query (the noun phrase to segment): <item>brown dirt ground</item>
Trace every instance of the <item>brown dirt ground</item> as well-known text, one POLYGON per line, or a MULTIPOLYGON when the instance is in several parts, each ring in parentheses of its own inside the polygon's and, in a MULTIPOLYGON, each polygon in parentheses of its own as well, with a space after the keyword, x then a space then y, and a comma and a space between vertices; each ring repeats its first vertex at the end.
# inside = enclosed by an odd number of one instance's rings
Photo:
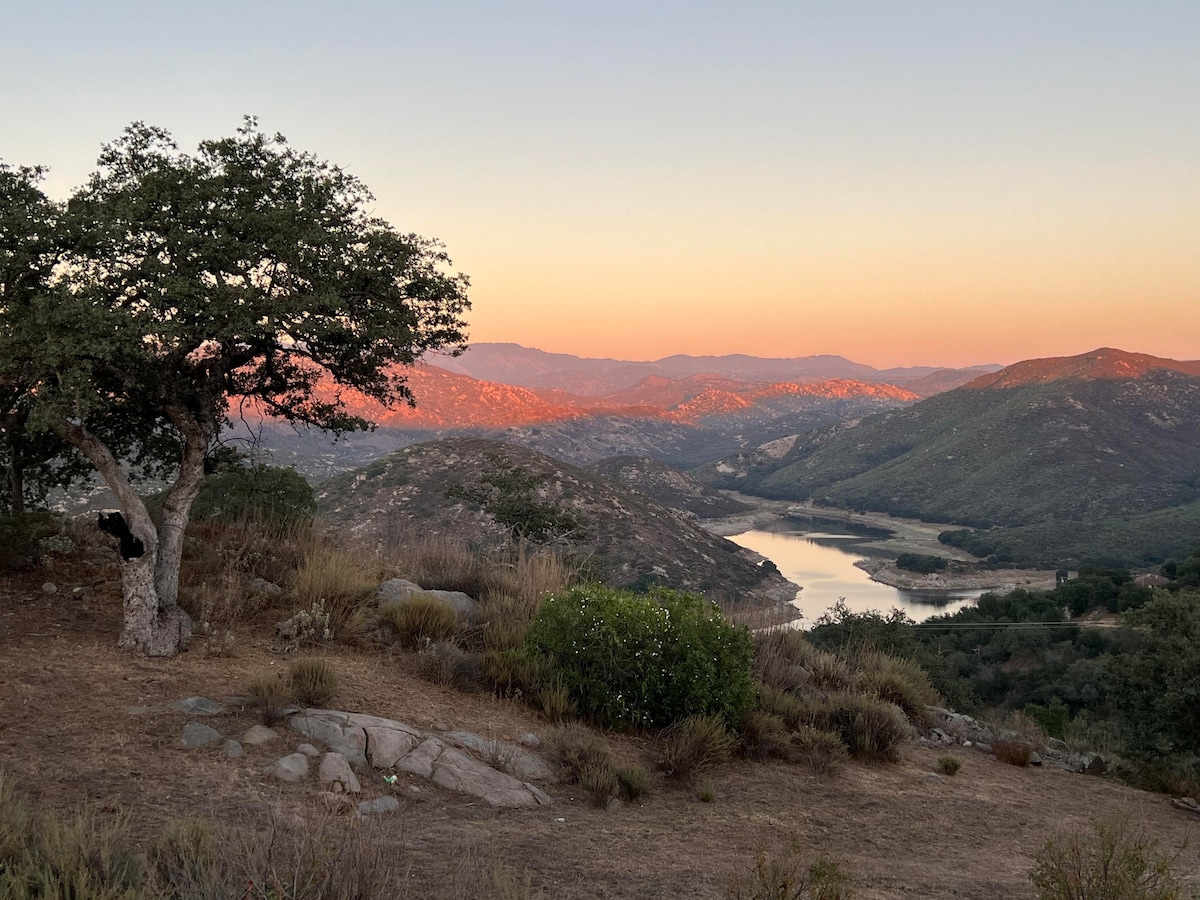
MULTIPOLYGON (((544 811, 500 811, 427 786, 421 801, 368 777, 367 796, 396 791, 403 808, 385 824, 410 869, 415 896, 440 896, 467 853, 528 869, 553 898, 720 898, 733 875, 748 870, 758 849, 773 850, 795 838, 806 852, 842 861, 860 898, 1030 898, 1028 874, 1035 851, 1053 834, 1084 829, 1092 818, 1125 815, 1177 855, 1176 869, 1200 885, 1200 818, 1171 807, 1169 799, 1110 781, 1037 768, 1018 769, 976 752, 962 749, 963 769, 956 778, 930 777, 938 753, 912 745, 897 765, 853 766, 830 778, 789 764, 735 762, 710 777, 715 799, 700 803, 694 791, 660 787, 645 801, 608 813, 592 808, 568 786, 550 788, 557 805, 544 811)), ((281 784, 260 773, 285 743, 228 761, 216 749, 185 751, 174 746, 187 716, 169 709, 171 702, 192 695, 220 698, 242 693, 251 676, 285 665, 265 635, 240 634, 235 657, 215 660, 195 651, 165 662, 138 659, 115 649, 121 611, 113 569, 59 563, 58 569, 0 578, 0 765, 17 786, 45 807, 67 813, 86 801, 103 810, 128 809, 139 838, 150 838, 169 819, 198 815, 233 823, 262 823, 274 808, 308 809, 315 787, 281 784), (60 587, 53 596, 40 589, 49 577, 60 587), (131 707, 151 707, 149 714, 130 714, 131 707)), ((334 648, 324 653, 340 675, 339 708, 393 717, 427 728, 461 728, 500 738, 548 730, 547 722, 522 704, 438 688, 413 677, 404 658, 334 648)), ((252 712, 236 710, 204 721, 235 737, 256 721, 252 712)), ((647 759, 649 742, 629 736, 609 736, 619 756, 647 759)))

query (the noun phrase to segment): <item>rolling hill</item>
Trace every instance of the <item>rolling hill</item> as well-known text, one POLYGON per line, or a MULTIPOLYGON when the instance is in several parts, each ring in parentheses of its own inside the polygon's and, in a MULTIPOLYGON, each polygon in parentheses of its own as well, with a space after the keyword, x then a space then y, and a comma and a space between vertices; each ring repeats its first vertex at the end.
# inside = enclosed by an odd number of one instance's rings
POLYGON ((611 479, 512 444, 472 438, 454 438, 411 445, 384 458, 326 481, 317 493, 321 516, 350 534, 374 541, 388 541, 397 535, 432 534, 455 539, 484 550, 505 548, 520 528, 546 525, 536 537, 553 543, 607 584, 642 588, 655 583, 704 593, 712 599, 761 607, 781 607, 794 596, 797 587, 738 545, 708 533, 676 512, 611 479))
MULTIPOLYGON (((1200 362, 1181 362, 1105 348, 1075 357, 1024 361, 903 409, 833 425, 706 466, 696 474, 709 484, 777 498, 810 499, 836 507, 865 509, 980 528, 1034 530, 1018 551, 999 531, 975 543, 960 535, 958 545, 1040 563, 1093 558, 1121 558, 1123 535, 1135 536, 1141 516, 1156 522, 1168 509, 1174 526, 1194 520, 1187 508, 1200 501, 1200 362)), ((1171 548, 1140 541, 1142 558, 1162 558, 1171 548)), ((1200 545, 1200 533, 1181 538, 1200 545)))

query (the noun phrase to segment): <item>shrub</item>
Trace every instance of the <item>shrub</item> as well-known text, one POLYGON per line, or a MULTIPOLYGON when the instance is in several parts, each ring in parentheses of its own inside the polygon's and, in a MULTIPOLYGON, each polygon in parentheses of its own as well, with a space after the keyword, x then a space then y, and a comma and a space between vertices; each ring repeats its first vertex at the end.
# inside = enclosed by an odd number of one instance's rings
POLYGON ((662 771, 670 779, 691 783, 699 775, 728 760, 736 742, 720 718, 713 716, 689 716, 664 731, 658 739, 657 746, 662 771))
POLYGON ((752 644, 748 631, 728 625, 715 605, 697 596, 664 590, 647 597, 595 585, 548 598, 542 606, 526 639, 530 649, 551 659, 551 672, 567 687, 581 714, 613 727, 660 727, 692 715, 713 715, 736 723, 753 698, 750 675, 752 644))
POLYGON ((748 711, 742 721, 738 739, 738 750, 741 755, 761 761, 771 758, 787 758, 791 747, 789 730, 783 719, 776 715, 757 709, 748 711))
POLYGON ((635 765, 616 766, 614 771, 619 787, 621 799, 628 801, 636 800, 649 794, 650 790, 650 774, 645 768, 635 765))
POLYGON ((1182 885, 1170 872, 1171 860, 1158 852, 1155 842, 1143 833, 1133 831, 1126 819, 1092 822, 1092 835, 1074 835, 1047 841, 1035 856, 1035 864, 1030 876, 1039 900, 1174 900, 1183 896, 1182 885))
POLYGON ((758 699, 758 709, 765 713, 778 717, 792 730, 811 723, 813 719, 813 701, 809 699, 803 700, 794 695, 765 684, 760 684, 757 689, 758 699))
POLYGON ((565 685, 558 683, 542 686, 538 696, 541 708, 544 715, 552 722, 559 722, 575 714, 575 706, 565 685))
POLYGON ((553 729, 548 736, 547 742, 555 760, 564 770, 565 777, 568 782, 577 783, 581 772, 586 767, 599 764, 611 765, 611 755, 607 747, 596 733, 581 723, 571 723, 553 729))
POLYGON ((733 881, 726 893, 727 900, 848 900, 852 896, 846 875, 838 863, 824 858, 809 862, 805 860, 797 841, 794 837, 789 845, 773 856, 761 850, 757 853, 753 871, 733 881))
POLYGON ((291 594, 299 610, 310 610, 319 604, 328 618, 328 626, 332 640, 351 641, 362 640, 367 631, 366 610, 376 593, 382 578, 382 570, 377 560, 365 553, 353 553, 323 541, 314 544, 293 576, 291 594))
POLYGON ((336 692, 337 684, 336 674, 326 661, 314 658, 294 660, 288 667, 288 676, 293 697, 302 705, 310 707, 327 707, 336 692))
POLYGON ((150 846, 147 852, 147 859, 159 885, 170 889, 172 895, 184 900, 196 894, 188 888, 205 884, 214 880, 219 854, 216 838, 209 822, 203 819, 169 822, 162 833, 150 846))
POLYGON ((938 768, 941 773, 948 776, 955 776, 960 770, 962 764, 960 758, 950 755, 940 756, 937 762, 938 768))
POLYGON ((490 889, 489 900, 548 900, 548 896, 540 889, 534 886, 531 873, 527 870, 520 873, 504 864, 500 863, 494 866, 490 874, 490 889))
POLYGON ((924 718, 926 707, 940 705, 941 700, 926 671, 913 660, 899 658, 876 651, 862 654, 856 660, 859 670, 853 680, 854 689, 861 693, 871 694, 902 709, 910 719, 924 718))
POLYGON ((477 598, 484 595, 487 585, 488 562, 462 542, 435 536, 394 535, 389 543, 390 556, 395 560, 396 568, 408 579, 430 590, 460 591, 477 598))
POLYGON ((755 635, 753 671, 759 681, 781 691, 792 692, 807 685, 811 678, 809 667, 817 652, 808 642, 801 632, 791 628, 776 628, 755 635))
POLYGON ((418 656, 417 669, 419 675, 439 685, 452 687, 465 692, 474 692, 480 689, 481 667, 479 658, 450 642, 436 642, 422 649, 418 656))
POLYGON ((257 676, 249 683, 248 692, 253 704, 257 708, 263 725, 271 726, 282 719, 291 698, 288 684, 277 674, 257 676))
MULTIPOLYGON (((64 532, 62 517, 49 512, 38 511, 15 514, 0 515, 0 571, 16 570, 36 565, 42 554, 44 540, 64 532)), ((94 528, 96 520, 92 516, 91 524, 94 528)))
POLYGON ((814 653, 809 663, 810 684, 814 689, 829 691, 841 691, 850 686, 852 678, 851 670, 846 660, 830 652, 819 651, 814 653))
POLYGON ((816 727, 834 732, 839 735, 853 757, 866 760, 895 761, 899 758, 899 747, 908 736, 910 729, 906 718, 898 707, 873 697, 842 692, 834 694, 818 707, 816 727))
POLYGON ((481 659, 481 673, 484 679, 498 696, 508 698, 532 698, 540 696, 540 691, 547 668, 545 658, 532 654, 524 649, 503 651, 487 651, 481 659))
POLYGON ((609 762, 602 764, 588 764, 581 769, 578 775, 578 784, 595 806, 602 807, 618 793, 620 787, 615 770, 609 762))
POLYGON ((311 521, 317 510, 315 495, 309 482, 293 468, 254 464, 246 466, 236 465, 206 477, 192 507, 191 516, 196 519, 216 519, 230 524, 245 520, 283 523, 311 521))
POLYGON ((462 626, 457 611, 430 594, 418 593, 401 602, 385 604, 379 611, 381 622, 391 628, 402 646, 412 649, 418 648, 427 642, 452 640, 462 632, 462 626))
POLYGON ((1021 740, 996 740, 991 744, 994 755, 1001 761, 1014 766, 1025 767, 1030 766, 1033 751, 1029 744, 1021 740))
POLYGON ((791 739, 797 761, 805 763, 817 774, 831 773, 841 768, 849 758, 849 753, 840 735, 834 732, 807 726, 802 726, 791 734, 791 739))

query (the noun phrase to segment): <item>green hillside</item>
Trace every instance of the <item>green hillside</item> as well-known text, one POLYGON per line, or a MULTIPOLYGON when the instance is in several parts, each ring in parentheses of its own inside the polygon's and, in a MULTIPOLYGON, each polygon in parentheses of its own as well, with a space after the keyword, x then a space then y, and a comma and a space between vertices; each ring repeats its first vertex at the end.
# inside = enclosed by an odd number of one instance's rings
POLYGON ((779 499, 809 499, 828 505, 992 529, 986 541, 958 540, 965 549, 1007 548, 1011 560, 1042 562, 1127 555, 1132 547, 1148 558, 1165 558, 1179 528, 1186 529, 1190 545, 1197 543, 1196 514, 1186 507, 1200 500, 1200 376, 1163 365, 1120 351, 1098 351, 1078 358, 1026 362, 906 408, 800 435, 785 452, 778 443, 701 469, 696 474, 712 485, 779 499))

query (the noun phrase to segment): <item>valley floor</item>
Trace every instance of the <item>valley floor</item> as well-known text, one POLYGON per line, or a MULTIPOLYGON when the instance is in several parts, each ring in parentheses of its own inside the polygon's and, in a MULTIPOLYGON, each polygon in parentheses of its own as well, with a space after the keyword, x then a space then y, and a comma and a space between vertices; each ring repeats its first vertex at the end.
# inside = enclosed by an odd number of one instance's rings
MULTIPOLYGON (((1198 879, 1200 856, 1196 816, 1172 807, 1169 799, 1100 779, 1037 768, 1019 769, 972 750, 960 750, 963 768, 955 778, 932 775, 939 753, 913 744, 895 765, 852 765, 832 778, 782 763, 735 762, 711 776, 714 800, 700 803, 693 791, 660 787, 647 800, 607 812, 592 808, 571 787, 553 787, 554 807, 533 811, 497 810, 420 783, 419 797, 374 778, 363 787, 368 797, 394 792, 402 799, 399 814, 381 821, 385 837, 411 872, 411 897, 457 896, 455 885, 472 858, 525 868, 552 898, 722 898, 730 878, 751 868, 757 850, 772 852, 794 839, 805 852, 841 861, 859 898, 1028 898, 1031 859, 1047 837, 1086 829, 1092 818, 1126 815, 1174 854, 1176 870, 1198 879)), ((168 661, 139 660, 115 649, 121 605, 104 573, 66 570, 0 581, 0 768, 43 807, 70 814, 85 802, 102 811, 129 810, 137 834, 148 840, 167 820, 200 815, 225 823, 265 823, 273 810, 310 810, 316 786, 278 783, 260 770, 280 752, 250 748, 242 759, 225 759, 217 749, 185 750, 175 746, 187 716, 170 710, 171 702, 193 695, 219 698, 244 693, 249 679, 285 664, 264 639, 242 634, 232 658, 208 658, 196 651, 168 661), (48 578, 58 585, 54 595, 40 589, 48 578)), ((339 675, 338 708, 397 718, 427 729, 462 728, 499 739, 549 731, 549 724, 525 705, 433 686, 412 676, 405 658, 335 648, 324 654, 339 675)), ((203 721, 228 735, 238 735, 256 721, 251 712, 235 710, 203 721)), ((609 736, 618 755, 645 759, 650 745, 639 737, 609 736)))

